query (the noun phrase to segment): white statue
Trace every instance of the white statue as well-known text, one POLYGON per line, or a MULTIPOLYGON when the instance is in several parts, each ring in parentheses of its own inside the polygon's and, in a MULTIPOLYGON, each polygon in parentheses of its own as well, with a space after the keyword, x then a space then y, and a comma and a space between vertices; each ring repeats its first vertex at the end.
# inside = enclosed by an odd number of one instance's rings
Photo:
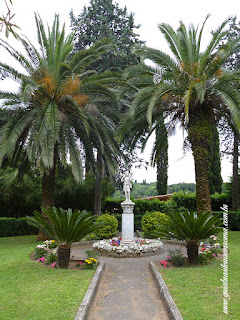
POLYGON ((124 177, 123 180, 124 184, 123 185, 123 191, 125 194, 125 202, 133 202, 130 199, 130 189, 132 188, 131 179, 131 174, 128 172, 126 172, 124 177))

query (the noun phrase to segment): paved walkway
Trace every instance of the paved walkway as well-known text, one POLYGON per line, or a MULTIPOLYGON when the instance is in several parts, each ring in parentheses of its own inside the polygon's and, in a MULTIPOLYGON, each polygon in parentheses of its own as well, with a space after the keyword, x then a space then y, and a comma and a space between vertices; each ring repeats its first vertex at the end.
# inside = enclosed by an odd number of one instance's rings
MULTIPOLYGON (((98 259, 105 262, 105 268, 98 290, 87 319, 96 320, 168 320, 169 318, 151 274, 149 266, 149 261, 159 261, 165 258, 168 250, 172 248, 184 248, 181 246, 165 244, 164 246, 165 252, 158 255, 139 258, 115 258, 102 256, 98 259)), ((77 259, 84 259, 85 255, 84 250, 91 250, 91 244, 85 244, 87 245, 73 246, 72 251, 72 258, 77 259)))

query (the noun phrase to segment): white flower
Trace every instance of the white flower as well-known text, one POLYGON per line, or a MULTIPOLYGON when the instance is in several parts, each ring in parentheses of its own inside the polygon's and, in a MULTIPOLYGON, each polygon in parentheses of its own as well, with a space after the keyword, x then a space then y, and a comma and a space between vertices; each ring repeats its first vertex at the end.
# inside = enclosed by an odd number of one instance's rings
POLYGON ((41 245, 37 245, 36 248, 44 248, 45 250, 46 246, 45 244, 41 245))

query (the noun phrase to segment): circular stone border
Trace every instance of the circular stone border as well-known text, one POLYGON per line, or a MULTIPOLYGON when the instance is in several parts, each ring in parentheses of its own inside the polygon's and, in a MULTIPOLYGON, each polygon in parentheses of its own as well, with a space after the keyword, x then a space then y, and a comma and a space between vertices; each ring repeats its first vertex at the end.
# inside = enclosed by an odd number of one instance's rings
POLYGON ((159 240, 147 239, 143 239, 135 238, 134 243, 129 244, 125 243, 121 244, 121 239, 120 241, 120 245, 111 245, 112 241, 119 241, 118 237, 113 239, 103 240, 98 241, 93 244, 93 249, 101 253, 102 255, 119 258, 125 258, 150 256, 158 254, 163 252, 163 243, 159 240))

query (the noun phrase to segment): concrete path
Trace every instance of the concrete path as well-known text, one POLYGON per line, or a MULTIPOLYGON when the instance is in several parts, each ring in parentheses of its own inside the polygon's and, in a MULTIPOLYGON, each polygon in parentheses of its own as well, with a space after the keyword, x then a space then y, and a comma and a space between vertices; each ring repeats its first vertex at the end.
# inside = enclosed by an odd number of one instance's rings
MULTIPOLYGON (((105 269, 95 298, 87 318, 93 320, 164 320, 168 320, 169 318, 151 274, 149 266, 149 261, 159 261, 165 258, 169 249, 180 248, 185 252, 185 248, 183 246, 164 244, 165 253, 153 256, 138 258, 115 258, 102 256, 98 259, 105 262, 105 269)), ((72 258, 77 259, 85 259, 84 250, 91 250, 91 244, 86 245, 76 246, 72 246, 72 258)))

